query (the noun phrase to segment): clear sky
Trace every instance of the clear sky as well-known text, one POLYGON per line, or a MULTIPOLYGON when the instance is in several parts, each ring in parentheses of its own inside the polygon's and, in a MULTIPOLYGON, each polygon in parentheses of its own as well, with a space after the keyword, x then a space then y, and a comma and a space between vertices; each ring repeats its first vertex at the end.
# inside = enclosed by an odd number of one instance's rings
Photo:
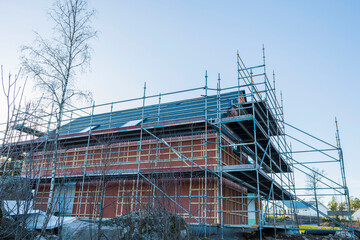
MULTIPOLYGON (((257 65, 262 63, 262 44, 265 44, 268 75, 275 70, 278 90, 283 90, 285 117, 288 122, 335 144, 335 128, 334 119, 336 115, 339 122, 350 194, 360 198, 359 134, 360 104, 359 95, 360 83, 358 71, 360 65, 360 1, 354 1, 221 1, 90 1, 90 5, 98 11, 93 24, 100 33, 98 39, 94 40, 91 72, 78 76, 78 87, 92 91, 96 104, 141 96, 144 81, 146 80, 149 94, 202 86, 204 82, 204 71, 208 70, 210 83, 215 86, 217 73, 221 73, 224 85, 236 85, 236 51, 238 50, 246 65, 257 65)), ((15 72, 19 64, 20 48, 21 44, 30 44, 34 38, 33 30, 45 36, 51 35, 51 24, 46 13, 53 3, 47 0, 13 0, 0 2, 0 62, 7 71, 15 72)), ((34 94, 28 90, 28 95, 34 94)), ((327 175, 332 175, 332 169, 327 175)))

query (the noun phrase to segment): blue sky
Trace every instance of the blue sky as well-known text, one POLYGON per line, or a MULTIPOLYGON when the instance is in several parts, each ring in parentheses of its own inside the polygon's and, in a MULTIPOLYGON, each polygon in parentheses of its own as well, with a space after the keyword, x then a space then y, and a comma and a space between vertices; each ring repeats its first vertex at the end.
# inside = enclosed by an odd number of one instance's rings
MULTIPOLYGON (((268 74, 276 73, 277 89, 282 90, 284 98, 285 117, 288 122, 328 141, 334 143, 335 115, 339 120, 350 194, 360 197, 359 158, 360 154, 359 141, 360 130, 358 122, 360 118, 358 93, 360 88, 358 71, 360 64, 360 1, 181 1, 104 1, 89 1, 97 12, 93 25, 100 33, 98 39, 94 40, 91 72, 79 75, 77 84, 80 88, 92 91, 96 103, 100 103, 141 96, 143 83, 147 82, 149 94, 202 86, 204 82, 204 71, 208 69, 209 81, 215 87, 217 73, 221 73, 223 83, 228 86, 236 84, 236 51, 238 50, 246 65, 257 65, 262 63, 262 44, 265 44, 268 74)), ((15 0, 0 3, 0 63, 9 71, 15 72, 19 64, 20 48, 21 44, 30 44, 34 38, 34 30, 45 36, 51 36, 51 24, 46 14, 52 1, 42 0, 31 1, 15 0)), ((34 94, 28 90, 28 95, 34 94)))

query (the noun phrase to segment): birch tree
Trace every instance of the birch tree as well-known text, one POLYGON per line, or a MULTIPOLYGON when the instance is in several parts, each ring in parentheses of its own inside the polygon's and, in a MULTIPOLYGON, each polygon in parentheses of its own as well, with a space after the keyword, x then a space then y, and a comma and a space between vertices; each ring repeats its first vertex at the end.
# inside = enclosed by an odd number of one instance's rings
POLYGON ((69 103, 74 97, 87 97, 90 93, 79 90, 75 88, 75 78, 78 73, 86 71, 90 64, 91 50, 89 42, 92 38, 96 37, 97 33, 91 26, 91 21, 95 12, 89 8, 86 0, 57 0, 49 13, 50 18, 53 23, 53 34, 51 38, 47 39, 36 33, 36 38, 32 45, 22 47, 22 66, 27 73, 34 78, 36 87, 44 92, 44 100, 50 101, 55 104, 55 108, 54 112, 56 119, 56 128, 54 132, 54 147, 51 172, 51 179, 49 195, 46 212, 46 219, 42 232, 45 232, 48 220, 50 217, 53 203, 55 184, 55 178, 58 155, 59 143, 59 132, 61 125, 65 105, 69 103))
POLYGON ((317 220, 319 226, 320 224, 319 206, 319 199, 322 198, 318 196, 318 193, 320 185, 324 175, 325 175, 325 171, 324 170, 320 170, 316 168, 313 168, 313 171, 307 176, 306 183, 307 187, 310 194, 313 194, 313 198, 315 202, 315 206, 317 210, 317 220))

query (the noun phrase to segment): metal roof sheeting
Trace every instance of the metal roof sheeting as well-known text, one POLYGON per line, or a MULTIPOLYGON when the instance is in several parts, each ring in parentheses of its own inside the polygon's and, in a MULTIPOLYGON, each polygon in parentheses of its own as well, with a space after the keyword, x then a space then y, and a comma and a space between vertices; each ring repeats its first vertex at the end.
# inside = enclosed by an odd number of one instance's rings
MULTIPOLYGON (((198 98, 194 98, 173 102, 144 106, 144 116, 142 116, 142 106, 137 108, 128 109, 124 110, 92 115, 77 118, 62 126, 60 130, 60 135, 78 133, 90 126, 98 126, 95 130, 102 130, 112 128, 117 128, 122 127, 128 123, 138 121, 139 125, 144 118, 144 123, 148 123, 177 120, 205 116, 205 97, 200 97, 198 98)), ((231 108, 233 104, 238 102, 237 99, 239 95, 238 91, 221 94, 220 97, 220 106, 223 114, 227 109, 231 108)), ((207 96, 207 112, 208 118, 216 118, 217 114, 217 95, 207 96)))

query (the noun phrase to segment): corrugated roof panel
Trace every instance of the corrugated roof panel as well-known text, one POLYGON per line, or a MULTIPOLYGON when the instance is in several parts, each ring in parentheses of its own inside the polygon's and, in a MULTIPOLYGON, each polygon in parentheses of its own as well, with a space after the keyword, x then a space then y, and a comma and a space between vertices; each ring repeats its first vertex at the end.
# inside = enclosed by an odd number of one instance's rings
MULTIPOLYGON (((93 115, 77 118, 62 126, 60 130, 60 134, 72 134, 81 132, 84 129, 94 125, 98 125, 97 130, 102 130, 112 128, 117 128, 125 126, 128 122, 141 122, 141 119, 144 118, 144 123, 151 123, 159 121, 170 121, 205 116, 205 97, 200 97, 198 98, 194 98, 178 101, 165 103, 146 106, 144 108, 144 116, 142 116, 142 107, 141 107, 93 115), (157 114, 160 106, 160 116, 157 114)), ((220 106, 222 110, 231 108, 234 101, 236 101, 239 95, 238 91, 220 94, 220 106)), ((207 97, 207 112, 208 118, 216 118, 218 105, 217 102, 217 95, 212 95, 207 97)))

